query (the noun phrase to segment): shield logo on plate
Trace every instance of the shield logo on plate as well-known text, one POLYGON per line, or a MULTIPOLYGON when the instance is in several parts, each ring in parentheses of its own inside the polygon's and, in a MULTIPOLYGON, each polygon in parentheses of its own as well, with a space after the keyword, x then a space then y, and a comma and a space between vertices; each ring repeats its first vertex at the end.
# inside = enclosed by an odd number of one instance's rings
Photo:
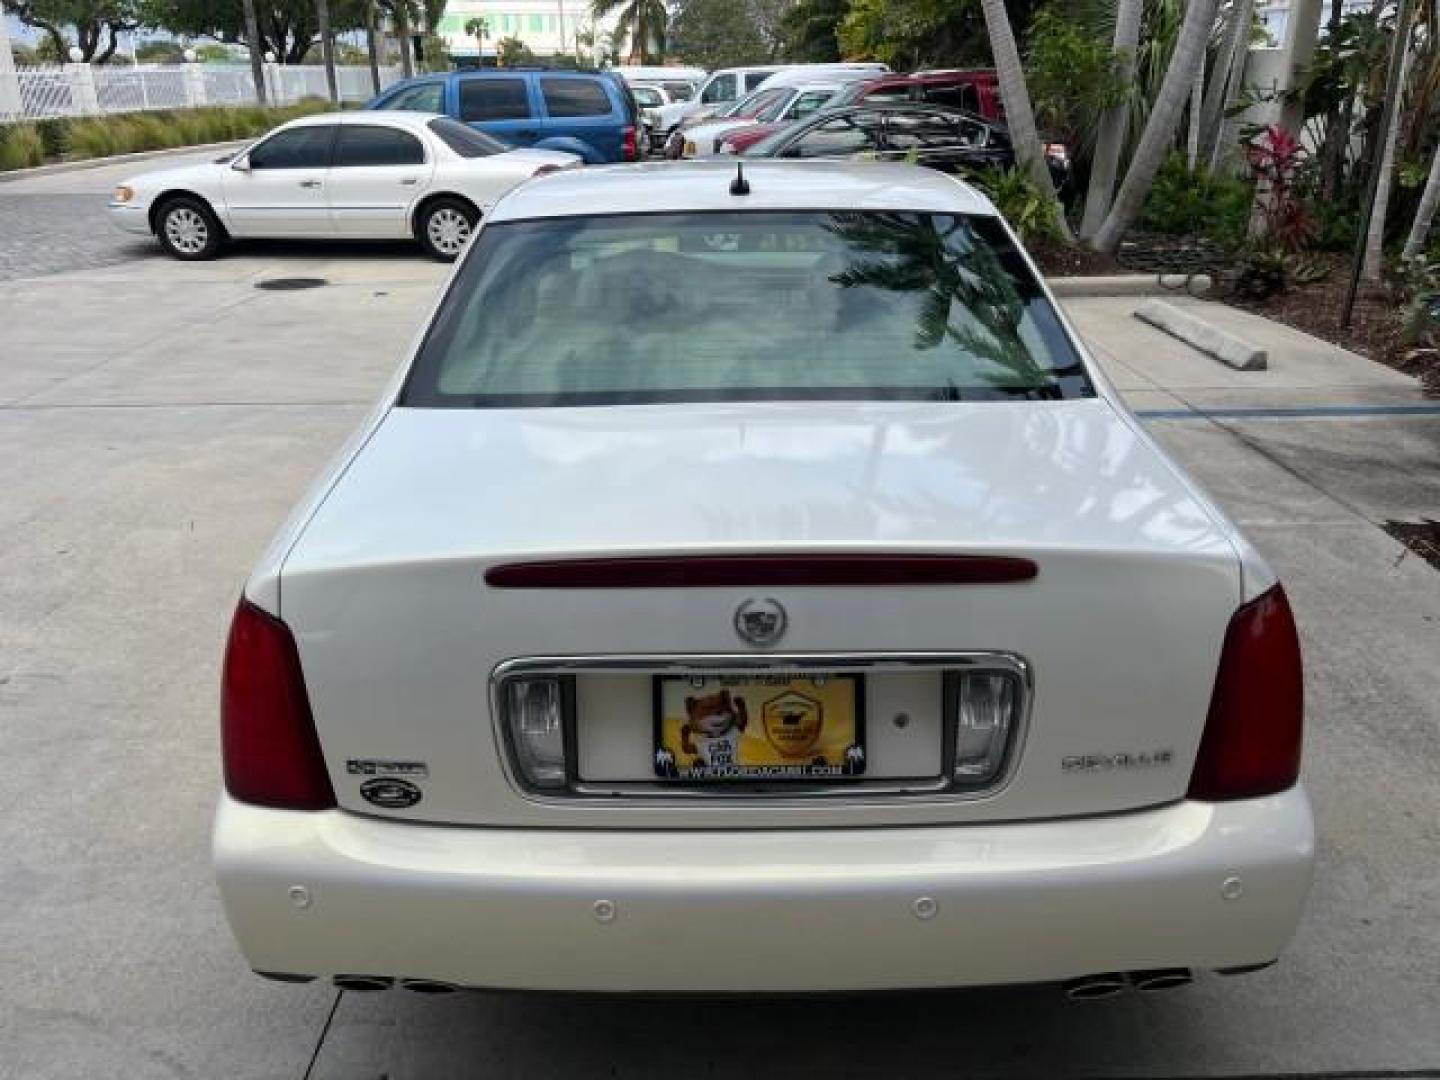
POLYGON ((807 695, 791 690, 765 701, 761 708, 762 725, 767 738, 781 755, 792 758, 805 756, 818 741, 823 725, 823 707, 819 701, 807 695))
POLYGON ((786 611, 778 601, 770 598, 758 599, 746 599, 735 612, 734 626, 741 639, 753 645, 762 646, 773 644, 784 635, 787 625, 786 611))

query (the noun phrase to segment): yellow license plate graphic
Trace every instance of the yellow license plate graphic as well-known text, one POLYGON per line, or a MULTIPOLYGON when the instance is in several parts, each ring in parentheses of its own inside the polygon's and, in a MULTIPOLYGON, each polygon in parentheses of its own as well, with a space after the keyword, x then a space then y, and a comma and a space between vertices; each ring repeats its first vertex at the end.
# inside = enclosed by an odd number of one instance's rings
POLYGON ((742 675, 716 674, 701 676, 657 676, 655 682, 655 772, 658 777, 680 780, 735 780, 756 782, 839 779, 862 776, 865 769, 863 697, 859 675, 742 675))

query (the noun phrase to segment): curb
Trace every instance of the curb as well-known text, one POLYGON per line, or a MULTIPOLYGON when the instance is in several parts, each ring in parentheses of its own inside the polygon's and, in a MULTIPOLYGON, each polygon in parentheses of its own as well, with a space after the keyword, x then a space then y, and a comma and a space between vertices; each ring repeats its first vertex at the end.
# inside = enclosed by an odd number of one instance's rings
POLYGON ((1211 276, 1204 274, 1134 274, 1130 275, 1114 275, 1055 277, 1047 278, 1047 283, 1056 297, 1067 298, 1188 295, 1201 296, 1213 286, 1211 276))
POLYGON ((254 140, 244 139, 216 143, 200 144, 137 152, 100 158, 92 158, 54 163, 22 169, 0 172, 0 184, 36 177, 60 174, 110 165, 144 161, 150 159, 186 153, 201 153, 213 150, 220 151, 245 145, 254 140))
POLYGON ((1268 368, 1268 355, 1266 350, 1243 340, 1206 321, 1190 311, 1184 311, 1163 301, 1149 300, 1139 306, 1133 313, 1136 318, 1176 338, 1203 353, 1238 371, 1262 371, 1268 368))

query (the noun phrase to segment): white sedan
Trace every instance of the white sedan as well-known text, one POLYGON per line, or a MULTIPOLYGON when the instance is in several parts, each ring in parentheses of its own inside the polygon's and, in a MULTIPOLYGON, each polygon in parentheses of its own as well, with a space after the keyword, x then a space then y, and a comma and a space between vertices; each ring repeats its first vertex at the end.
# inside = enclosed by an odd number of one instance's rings
POLYGON ((463 248, 485 207, 530 177, 582 164, 575 154, 536 149, 514 149, 456 120, 424 113, 364 112, 310 116, 287 123, 237 154, 215 161, 145 173, 118 186, 109 204, 111 218, 123 231, 155 236, 172 255, 183 260, 213 259, 227 238, 390 239, 413 237, 434 258, 453 261, 463 248))
POLYGON ((831 991, 1061 981, 1075 998, 1183 985, 1197 968, 1236 974, 1275 962, 1294 932, 1310 884, 1316 837, 1300 773, 1301 659, 1287 596, 1256 550, 1149 436, 1108 385, 989 201, 946 175, 895 164, 699 162, 564 172, 515 189, 488 214, 399 378, 269 547, 246 585, 227 643, 221 704, 225 780, 214 833, 214 861, 228 919, 252 969, 283 980, 433 992, 465 987, 672 992, 831 991))

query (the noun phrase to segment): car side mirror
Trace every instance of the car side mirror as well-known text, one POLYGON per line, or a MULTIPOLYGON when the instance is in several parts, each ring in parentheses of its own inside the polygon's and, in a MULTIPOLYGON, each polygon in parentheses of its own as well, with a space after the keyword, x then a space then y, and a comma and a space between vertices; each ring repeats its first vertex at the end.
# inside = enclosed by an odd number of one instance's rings
POLYGON ((779 156, 783 158, 799 158, 801 155, 799 145, 791 145, 783 150, 779 156))
POLYGON ((247 155, 242 154, 236 157, 231 163, 231 168, 237 172, 248 173, 252 171, 251 165, 247 155))

